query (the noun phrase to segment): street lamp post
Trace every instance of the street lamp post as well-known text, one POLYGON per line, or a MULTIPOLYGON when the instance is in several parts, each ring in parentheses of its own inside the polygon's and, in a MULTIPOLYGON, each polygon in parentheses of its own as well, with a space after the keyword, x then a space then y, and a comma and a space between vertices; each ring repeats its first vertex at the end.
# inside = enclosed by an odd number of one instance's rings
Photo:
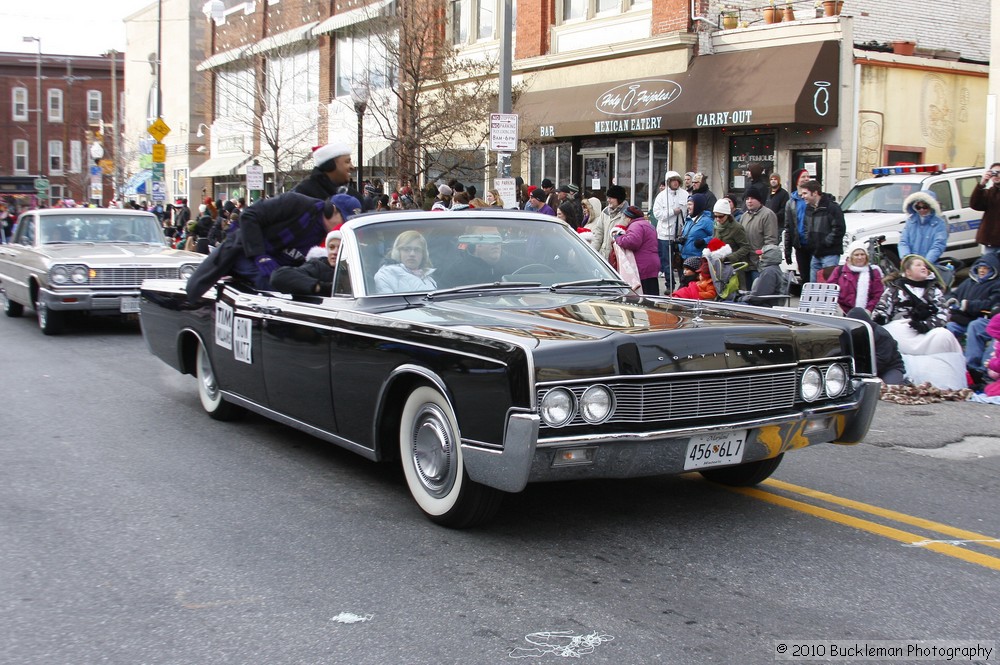
POLYGON ((36 108, 34 109, 36 113, 36 129, 37 133, 36 142, 36 155, 39 177, 46 175, 42 165, 42 114, 41 83, 42 77, 41 70, 42 54, 40 37, 28 36, 24 36, 22 42, 35 42, 37 46, 36 73, 36 108))
POLYGON ((358 121, 358 148, 357 152, 358 160, 357 168, 358 172, 358 188, 361 192, 363 185, 363 118, 370 96, 367 84, 353 84, 351 94, 358 121))

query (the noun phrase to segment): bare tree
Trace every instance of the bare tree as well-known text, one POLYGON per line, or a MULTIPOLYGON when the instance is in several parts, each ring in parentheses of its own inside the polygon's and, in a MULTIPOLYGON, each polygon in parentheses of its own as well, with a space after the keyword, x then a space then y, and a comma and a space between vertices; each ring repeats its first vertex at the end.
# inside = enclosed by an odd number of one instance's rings
POLYGON ((445 30, 448 0, 414 0, 397 3, 396 15, 368 23, 378 27, 371 35, 371 42, 379 52, 369 59, 367 70, 353 72, 374 88, 369 108, 382 136, 391 142, 397 168, 396 177, 401 184, 419 183, 430 172, 447 175, 458 169, 485 169, 488 154, 489 114, 497 109, 499 82, 499 53, 468 57, 453 46, 445 30), (478 154, 485 160, 475 164, 467 162, 469 154, 478 154), (387 83, 383 91, 378 89, 380 80, 387 83))

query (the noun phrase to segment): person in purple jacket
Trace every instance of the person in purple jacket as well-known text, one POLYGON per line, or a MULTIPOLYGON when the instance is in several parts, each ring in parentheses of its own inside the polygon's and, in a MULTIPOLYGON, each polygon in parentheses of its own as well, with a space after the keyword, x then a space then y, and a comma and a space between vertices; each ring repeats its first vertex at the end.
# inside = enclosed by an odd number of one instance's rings
POLYGON ((645 217, 641 209, 635 206, 628 206, 623 213, 624 230, 619 225, 611 232, 615 243, 622 248, 633 252, 641 283, 643 294, 648 295, 659 295, 659 276, 660 263, 656 231, 645 217))

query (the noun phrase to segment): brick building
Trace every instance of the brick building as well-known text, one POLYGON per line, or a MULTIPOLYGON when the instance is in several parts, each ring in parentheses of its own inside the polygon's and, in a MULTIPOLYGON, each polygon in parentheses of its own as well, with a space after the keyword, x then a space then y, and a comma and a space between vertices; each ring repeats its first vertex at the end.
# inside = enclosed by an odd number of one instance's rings
MULTIPOLYGON (((547 177, 561 183, 571 181, 601 196, 610 183, 624 185, 632 202, 648 207, 666 170, 703 171, 715 193, 742 192, 747 162, 759 160, 786 179, 795 168, 808 167, 828 191, 840 196, 873 165, 898 161, 941 162, 962 166, 982 164, 988 87, 989 9, 969 0, 956 0, 961 9, 925 21, 912 18, 926 13, 926 3, 908 0, 891 3, 840 2, 841 13, 827 16, 814 0, 778 1, 784 21, 765 25, 766 0, 726 2, 711 0, 521 0, 515 3, 512 80, 523 91, 513 109, 520 117, 521 150, 514 155, 514 174, 533 184, 547 177), (914 55, 893 53, 889 41, 916 38, 914 55), (734 8, 736 27, 723 27, 723 11, 734 8)), ((246 162, 268 157, 260 132, 247 112, 260 98, 248 94, 241 105, 219 93, 265 74, 273 59, 293 59, 303 91, 289 106, 306 110, 290 122, 289 154, 270 156, 273 172, 298 173, 308 168, 308 147, 331 139, 356 140, 358 130, 350 85, 355 72, 379 66, 371 35, 383 14, 404 6, 390 0, 316 2, 217 0, 220 13, 212 27, 212 55, 196 67, 212 77, 212 167, 228 187, 239 186, 246 162)), ((501 0, 453 0, 441 4, 441 29, 463 59, 493 58, 499 50, 501 0)), ((385 138, 370 131, 370 108, 363 125, 365 174, 376 173, 385 138)), ((464 144, 456 134, 455 150, 470 152, 469 165, 493 160, 482 148, 464 144)), ((490 168, 465 172, 463 179, 483 189, 493 177, 490 168)), ((393 85, 391 65, 383 81, 393 85)))
MULTIPOLYGON (((120 54, 91 57, 42 53, 40 79, 38 75, 38 54, 0 53, 0 88, 6 91, 0 101, 0 178, 47 178, 50 184, 50 198, 53 203, 67 197, 83 203, 92 200, 106 203, 113 193, 113 169, 115 160, 114 131, 115 112, 121 112, 113 91, 120 95, 124 89, 124 63, 120 54), (99 155, 102 168, 97 176, 92 176, 91 169, 99 155), (40 144, 39 137, 38 91, 41 87, 40 144)), ((17 195, 22 205, 35 205, 32 193, 14 187, 3 193, 8 198, 17 195)))

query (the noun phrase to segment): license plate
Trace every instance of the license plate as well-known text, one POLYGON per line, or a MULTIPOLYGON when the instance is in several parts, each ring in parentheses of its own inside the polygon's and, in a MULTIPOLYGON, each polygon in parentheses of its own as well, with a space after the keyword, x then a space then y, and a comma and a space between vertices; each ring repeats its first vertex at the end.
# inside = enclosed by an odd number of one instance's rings
POLYGON ((140 312, 140 297, 136 296, 132 297, 122 297, 120 300, 120 311, 123 313, 136 313, 140 312))
POLYGON ((699 435, 693 436, 689 442, 685 457, 684 469, 689 470, 709 467, 738 464, 742 462, 748 430, 740 430, 699 435))

